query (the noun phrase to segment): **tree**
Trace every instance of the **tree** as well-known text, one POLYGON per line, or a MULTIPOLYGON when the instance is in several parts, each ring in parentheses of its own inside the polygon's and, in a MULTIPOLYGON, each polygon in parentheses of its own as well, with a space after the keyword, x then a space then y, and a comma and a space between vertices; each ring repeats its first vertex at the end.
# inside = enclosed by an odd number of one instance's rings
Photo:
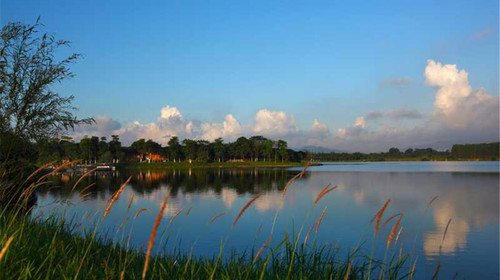
POLYGON ((121 150, 121 143, 119 140, 119 136, 117 135, 112 135, 112 139, 109 143, 109 150, 111 154, 112 160, 113 162, 117 162, 123 157, 123 153, 121 150))
POLYGON ((200 140, 198 141, 197 142, 197 160, 204 162, 206 162, 210 161, 211 155, 209 144, 210 144, 208 141, 204 140, 200 140))
POLYGON ((61 60, 56 59, 55 53, 60 47, 69 46, 69 41, 55 39, 54 35, 46 33, 39 35, 39 29, 41 25, 38 20, 33 26, 20 23, 8 23, 0 30, 0 111, 1 127, 11 131, 14 136, 22 136, 30 140, 36 140, 44 138, 53 138, 58 135, 59 131, 69 129, 81 123, 91 123, 93 119, 77 119, 72 113, 75 109, 71 104, 73 96, 64 97, 51 90, 51 86, 55 83, 59 83, 74 76, 68 67, 78 59, 81 55, 75 54, 61 60))
MULTIPOLYGON (((52 90, 53 85, 64 81, 74 76, 68 67, 80 57, 77 53, 61 59, 56 53, 62 47, 69 46, 69 42, 64 40, 57 40, 54 35, 40 32, 41 25, 38 20, 32 25, 15 22, 10 22, 3 26, 0 31, 0 181, 13 181, 9 184, 0 184, 0 186, 7 185, 18 186, 17 182, 21 181, 24 174, 30 172, 29 168, 33 162, 27 159, 32 159, 33 145, 36 142, 49 139, 57 139, 60 131, 70 129, 79 124, 93 122, 92 118, 78 119, 72 114, 76 108, 71 105, 74 96, 62 96, 52 90)), ((8 191, 0 189, 0 192, 6 193, 8 191)), ((0 205, 3 199, 0 194, 0 205)))
POLYGON ((170 156, 173 160, 175 163, 177 158, 180 162, 181 146, 179 140, 177 136, 172 136, 174 137, 171 137, 168 143, 170 156))
POLYGON ((272 140, 267 139, 267 140, 264 141, 263 146, 263 153, 266 158, 268 158, 268 159, 270 162, 273 154, 274 149, 273 151, 274 144, 272 140))
POLYGON ((246 138, 242 136, 243 137, 239 137, 234 144, 234 148, 236 153, 239 158, 244 159, 250 156, 251 152, 251 148, 250 144, 251 142, 246 138))
POLYGON ((286 159, 288 158, 287 143, 286 141, 280 139, 277 143, 277 150, 279 154, 281 157, 282 162, 286 159))
POLYGON ((225 150, 226 150, 223 142, 222 138, 218 137, 220 138, 215 139, 212 145, 213 147, 214 155, 216 159, 220 162, 224 160, 225 150))
POLYGON ((194 140, 188 139, 184 139, 182 142, 184 147, 183 148, 185 156, 189 161, 190 162, 194 159, 196 158, 197 148, 197 142, 194 140))
POLYGON ((265 141, 267 140, 265 137, 261 136, 253 136, 249 139, 252 143, 252 150, 253 156, 255 161, 258 161, 261 155, 262 155, 265 148, 265 141))
POLYGON ((145 139, 140 139, 135 141, 134 141, 131 146, 139 155, 140 162, 142 162, 144 160, 145 152, 146 154, 145 143, 145 139))

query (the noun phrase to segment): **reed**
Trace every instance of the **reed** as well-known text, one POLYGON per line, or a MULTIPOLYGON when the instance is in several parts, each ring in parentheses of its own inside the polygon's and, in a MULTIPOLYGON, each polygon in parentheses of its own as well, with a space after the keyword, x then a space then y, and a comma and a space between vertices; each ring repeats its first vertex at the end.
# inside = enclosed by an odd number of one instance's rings
POLYGON ((316 234, 318 233, 320 225, 321 225, 321 222, 326 212, 327 207, 325 206, 322 212, 321 213, 319 218, 316 224, 316 234))
POLYGON ((396 234, 396 232, 398 229, 403 216, 401 215, 399 215, 399 217, 395 224, 394 225, 388 237, 386 245, 386 248, 389 248, 396 234))
POLYGON ((262 195, 260 193, 256 195, 253 198, 248 201, 240 211, 237 216, 234 220, 233 222, 233 226, 235 226, 240 218, 249 207, 262 195))
POLYGON ((85 173, 81 176, 80 177, 75 183, 72 188, 72 192, 82 180, 87 177, 94 172, 97 171, 97 168, 95 168, 85 173))
POLYGON ((219 218, 227 214, 226 212, 222 212, 222 213, 217 214, 212 217, 208 222, 208 224, 211 224, 212 223, 219 218))
POLYGON ((107 216, 111 210, 113 205, 116 201, 126 186, 129 182, 131 180, 132 176, 130 176, 122 185, 114 194, 110 199, 108 203, 105 211, 103 215, 103 219, 107 217, 107 216))
POLYGON ((142 279, 145 279, 148 270, 149 262, 151 256, 151 252, 153 248, 157 232, 157 230, 160 224, 165 208, 166 208, 169 196, 165 196, 165 197, 161 206, 151 233, 148 243, 146 255, 142 275, 142 279))
POLYGON ((13 234, 12 236, 9 237, 9 238, 0 252, 0 262, 6 253, 14 238, 13 234))
POLYGON ((324 187, 322 191, 319 193, 315 199, 313 204, 316 205, 325 195, 334 190, 339 187, 338 186, 337 184, 336 186, 329 188, 330 184, 328 184, 328 185, 324 187))
POLYGON ((305 247, 309 238, 309 237, 312 232, 312 231, 315 227, 315 225, 317 229, 316 222, 313 222, 313 223, 310 228, 306 234, 306 235, 303 242, 303 246, 305 247))
POLYGON ((401 216, 401 213, 396 213, 398 214, 395 214, 386 219, 387 220, 383 223, 382 228, 382 229, 386 227, 389 222, 396 217, 401 216))
POLYGON ((132 194, 131 193, 129 202, 127 206, 127 211, 129 211, 134 200, 134 195, 132 194))
POLYGON ((174 220, 178 217, 183 210, 182 206, 178 211, 176 211, 170 220, 170 222, 168 223, 172 224, 174 220))
POLYGON ((433 197, 427 204, 424 211, 424 215, 426 215, 428 210, 433 202, 437 199, 438 199, 439 196, 437 195, 433 197))
POLYGON ((261 247, 259 249, 253 260, 254 263, 258 260, 263 252, 263 251, 268 245, 272 238, 272 236, 269 236, 265 241, 261 247))
POLYGON ((138 219, 136 218, 140 215, 139 214, 145 211, 149 211, 149 209, 145 208, 140 208, 139 211, 138 209, 134 215, 134 219, 138 219))
POLYGON ((390 202, 390 199, 388 199, 384 204, 382 207, 376 214, 372 220, 372 222, 375 218, 374 232, 374 236, 376 236, 377 235, 380 224, 380 222, 385 211, 387 207, 390 202))

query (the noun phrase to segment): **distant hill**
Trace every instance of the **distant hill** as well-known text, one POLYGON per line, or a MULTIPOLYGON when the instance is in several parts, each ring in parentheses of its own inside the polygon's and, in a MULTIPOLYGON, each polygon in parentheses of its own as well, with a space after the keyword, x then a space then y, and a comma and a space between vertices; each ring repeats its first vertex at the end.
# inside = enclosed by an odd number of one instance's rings
POLYGON ((333 152, 338 153, 342 153, 343 151, 333 149, 325 148, 325 147, 309 145, 310 146, 305 146, 300 149, 302 151, 304 151, 314 153, 331 153, 333 152))

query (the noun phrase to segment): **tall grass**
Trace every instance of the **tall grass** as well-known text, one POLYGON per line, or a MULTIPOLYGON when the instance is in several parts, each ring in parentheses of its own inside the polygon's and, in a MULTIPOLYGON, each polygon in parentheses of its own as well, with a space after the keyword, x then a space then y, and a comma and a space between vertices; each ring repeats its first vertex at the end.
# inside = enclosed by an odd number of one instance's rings
MULTIPOLYGON (((360 246, 346 251, 334 245, 318 244, 316 238, 327 208, 325 207, 316 221, 312 225, 303 239, 301 235, 307 219, 303 222, 298 233, 286 234, 278 240, 274 239, 273 234, 277 213, 269 236, 257 251, 241 252, 231 251, 230 255, 222 257, 222 242, 220 254, 209 258, 196 257, 180 250, 165 250, 170 240, 168 231, 159 231, 168 196, 163 201, 156 218, 146 249, 131 249, 129 245, 133 230, 133 226, 126 233, 124 225, 129 222, 133 223, 140 213, 149 209, 141 208, 131 217, 129 211, 134 197, 130 197, 126 214, 115 235, 121 232, 122 236, 119 243, 113 236, 97 234, 102 221, 112 210, 113 206, 130 180, 130 177, 111 197, 102 217, 92 230, 78 231, 75 224, 52 215, 45 219, 31 217, 28 212, 1 210, 0 215, 0 279, 370 279, 371 271, 380 271, 383 278, 394 279, 414 277, 416 263, 408 264, 409 255, 393 256, 382 261, 374 260, 372 256, 364 255, 360 246), (314 228, 316 236, 311 238, 314 228), (273 247, 271 241, 277 243, 273 247)), ((403 215, 399 216, 388 237, 386 251, 391 251, 391 243, 395 248, 401 229, 396 236, 403 215)), ((256 193, 243 207, 236 216, 226 239, 245 213, 261 195, 256 193)), ((326 186, 311 203, 307 216, 323 197, 337 188, 326 186)), ((374 235, 376 235, 384 212, 389 203, 389 199, 374 217, 375 222, 374 235)), ((286 185, 283 192, 283 200, 287 190, 294 181, 302 177, 308 165, 305 169, 293 177, 286 185)), ((46 178, 30 185, 30 193, 46 178)), ((211 223, 227 213, 219 213, 207 223, 211 223)), ((179 210, 170 221, 182 217, 179 210)), ((397 214, 383 224, 388 224, 397 214)))

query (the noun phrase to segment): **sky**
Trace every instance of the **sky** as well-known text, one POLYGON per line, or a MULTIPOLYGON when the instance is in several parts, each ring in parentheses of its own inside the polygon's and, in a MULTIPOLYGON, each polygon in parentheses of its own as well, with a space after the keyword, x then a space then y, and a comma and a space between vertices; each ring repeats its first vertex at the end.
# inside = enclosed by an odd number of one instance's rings
POLYGON ((85 135, 108 136, 117 133, 126 145, 141 137, 166 144, 171 136, 212 140, 220 136, 229 142, 240 136, 262 135, 275 139, 286 139, 291 147, 318 146, 344 151, 379 152, 396 146, 400 149, 430 147, 446 150, 456 143, 494 142, 499 140, 499 1, 196 1, 53 1, 0 0, 0 25, 15 21, 32 24, 40 16, 45 31, 72 42, 71 47, 59 51, 60 58, 76 52, 84 57, 71 67, 76 76, 52 88, 63 96, 74 95, 77 117, 94 117, 97 123, 66 132, 77 140, 85 135))

